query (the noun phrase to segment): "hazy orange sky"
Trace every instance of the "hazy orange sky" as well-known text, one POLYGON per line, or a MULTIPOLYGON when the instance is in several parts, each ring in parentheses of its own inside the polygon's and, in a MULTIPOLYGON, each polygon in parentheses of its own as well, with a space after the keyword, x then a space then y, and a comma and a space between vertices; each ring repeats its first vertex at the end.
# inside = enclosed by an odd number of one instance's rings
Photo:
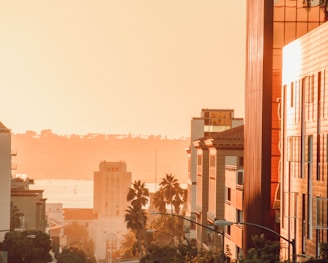
POLYGON ((28 130, 39 131, 45 129, 49 129, 58 134, 114 133, 140 135, 154 134, 177 138, 190 135, 190 118, 200 116, 201 108, 224 108, 235 109, 235 117, 244 117, 245 34, 246 0, 229 1, 213 0, 88 0, 49 0, 45 1, 23 0, 12 1, 0 0, 0 88, 1 92, 0 119, 14 133, 22 133, 28 130))

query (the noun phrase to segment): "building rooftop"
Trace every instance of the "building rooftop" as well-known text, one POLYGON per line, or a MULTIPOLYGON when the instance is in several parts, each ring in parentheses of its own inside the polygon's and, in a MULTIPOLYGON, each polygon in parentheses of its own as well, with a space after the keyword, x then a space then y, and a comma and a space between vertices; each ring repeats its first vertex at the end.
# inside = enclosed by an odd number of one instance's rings
POLYGON ((244 125, 241 125, 234 128, 233 128, 220 132, 213 133, 212 135, 205 137, 197 139, 199 140, 194 141, 194 146, 197 147, 209 147, 211 146, 216 147, 222 149, 243 149, 244 147, 244 125))
POLYGON ((236 127, 220 132, 219 132, 210 136, 211 137, 215 140, 224 139, 228 139, 243 140, 244 138, 244 125, 241 125, 236 127))
POLYGON ((77 220, 75 221, 82 220, 93 220, 98 218, 98 217, 97 213, 94 212, 92 208, 65 208, 64 210, 63 208, 64 215, 64 219, 67 220, 77 220))
POLYGON ((11 131, 1 122, 0 123, 0 133, 7 133, 11 131))

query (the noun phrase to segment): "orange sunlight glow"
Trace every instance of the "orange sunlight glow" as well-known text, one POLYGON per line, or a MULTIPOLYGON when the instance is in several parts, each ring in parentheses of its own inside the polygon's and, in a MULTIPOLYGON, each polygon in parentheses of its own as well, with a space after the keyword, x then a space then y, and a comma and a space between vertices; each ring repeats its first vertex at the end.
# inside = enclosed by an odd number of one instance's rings
POLYGON ((302 54, 302 48, 299 40, 295 40, 283 48, 283 67, 282 78, 283 85, 287 84, 301 77, 302 54))

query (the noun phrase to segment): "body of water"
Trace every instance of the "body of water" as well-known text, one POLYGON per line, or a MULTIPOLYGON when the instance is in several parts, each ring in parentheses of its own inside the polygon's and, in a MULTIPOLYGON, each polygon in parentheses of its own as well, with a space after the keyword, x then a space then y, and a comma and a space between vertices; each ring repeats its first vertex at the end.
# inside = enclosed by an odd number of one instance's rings
MULTIPOLYGON (((62 203, 64 208, 93 208, 93 181, 89 180, 52 179, 43 179, 41 180, 34 180, 34 184, 30 185, 30 189, 44 190, 43 197, 47 199, 46 203, 62 203)), ((146 183, 146 187, 151 191, 149 192, 153 192, 159 187, 155 188, 155 183, 146 183)))
POLYGON ((34 180, 34 184, 30 185, 30 189, 44 190, 43 197, 47 199, 46 203, 62 203, 64 208, 93 208, 93 181, 89 180, 75 180, 53 179, 44 179, 42 180, 34 180))

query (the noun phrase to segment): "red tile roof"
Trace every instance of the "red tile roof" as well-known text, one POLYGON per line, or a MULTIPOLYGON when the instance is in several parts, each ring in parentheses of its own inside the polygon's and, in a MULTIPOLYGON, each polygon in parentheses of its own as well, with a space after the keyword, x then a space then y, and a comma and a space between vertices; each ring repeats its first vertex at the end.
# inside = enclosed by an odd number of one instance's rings
POLYGON ((64 210, 63 208, 64 218, 66 220, 90 220, 97 219, 97 213, 94 212, 93 209, 89 208, 65 208, 64 210))
POLYGON ((220 132, 215 133, 207 137, 201 138, 195 141, 194 142, 194 146, 197 147, 206 147, 213 146, 217 148, 224 149, 243 149, 244 147, 244 125, 242 125, 237 127, 233 128, 220 132))

